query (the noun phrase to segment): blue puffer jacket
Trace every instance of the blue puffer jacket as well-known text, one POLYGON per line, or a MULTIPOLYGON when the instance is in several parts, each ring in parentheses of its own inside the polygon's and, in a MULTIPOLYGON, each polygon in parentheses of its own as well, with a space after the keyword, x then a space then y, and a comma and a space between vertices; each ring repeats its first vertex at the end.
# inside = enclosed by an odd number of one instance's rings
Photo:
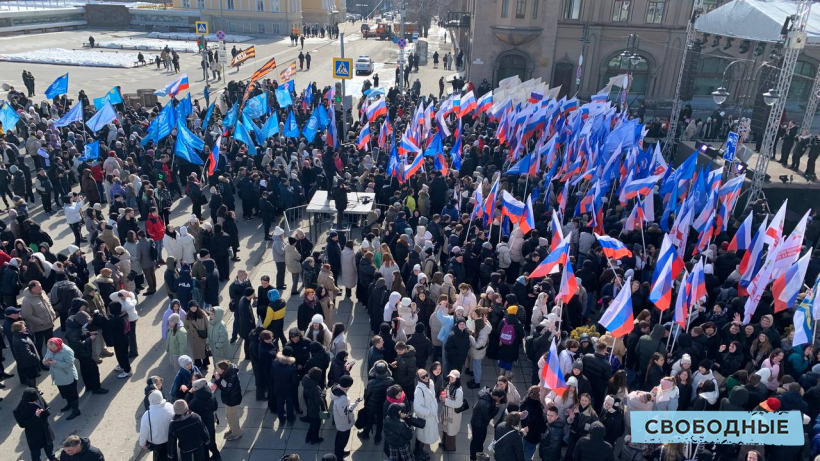
POLYGON ((55 360, 57 363, 50 365, 50 374, 55 385, 60 386, 69 385, 78 379, 78 374, 74 362, 75 357, 74 352, 69 346, 63 344, 63 347, 56 353, 48 349, 44 355, 44 359, 55 360))

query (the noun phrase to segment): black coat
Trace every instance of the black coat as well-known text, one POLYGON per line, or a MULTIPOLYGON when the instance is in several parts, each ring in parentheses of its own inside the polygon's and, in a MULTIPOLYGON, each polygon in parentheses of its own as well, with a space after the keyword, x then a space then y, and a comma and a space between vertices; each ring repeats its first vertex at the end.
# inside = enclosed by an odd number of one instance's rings
POLYGON ((542 460, 556 460, 561 459, 561 450, 563 441, 565 424, 560 417, 554 422, 547 425, 546 430, 542 436, 539 446, 539 455, 542 460))
POLYGON ((242 393, 240 381, 238 377, 238 368, 235 366, 231 366, 227 373, 218 380, 214 380, 217 386, 220 390, 221 399, 223 404, 227 406, 237 406, 241 404, 242 398, 242 393))
POLYGON ((485 387, 479 390, 477 398, 473 408, 473 412, 470 421, 471 428, 487 428, 498 412, 498 408, 492 398, 489 389, 485 387))
POLYGON ((417 333, 412 334, 410 338, 407 341, 408 346, 412 346, 415 350, 416 366, 418 368, 425 368, 433 348, 432 341, 423 333, 417 333))
POLYGON ((385 419, 384 424, 384 432, 385 440, 389 441, 390 445, 394 447, 409 447, 413 438, 413 429, 402 419, 398 415, 398 405, 394 406, 388 407, 388 415, 385 419))
POLYGON ((527 427, 528 429, 524 439, 533 444, 539 443, 542 435, 547 429, 547 423, 545 418, 543 405, 538 400, 527 397, 522 404, 520 410, 528 412, 527 418, 522 421, 522 427, 527 427))
POLYGON ((367 383, 364 394, 364 399, 365 407, 374 412, 378 412, 382 409, 384 400, 386 402, 386 389, 396 382, 389 375, 374 378, 367 383))
MULTIPOLYGON (((186 415, 175 415, 169 426, 168 445, 169 452, 173 452, 178 446, 180 451, 189 453, 194 451, 199 447, 207 446, 210 440, 210 435, 205 425, 199 415, 195 413, 190 413, 186 415)), ((200 459, 196 457, 192 459, 200 459)))
POLYGON ((402 387, 402 390, 412 398, 415 387, 415 377, 418 369, 416 357, 416 349, 412 346, 408 346, 408 349, 404 355, 397 355, 396 361, 397 366, 393 371, 394 380, 402 387))
POLYGON ((606 428, 600 422, 596 422, 591 425, 590 434, 581 438, 578 442, 573 452, 573 461, 612 461, 614 458, 612 445, 605 441, 606 428))
POLYGON ((69 455, 63 450, 58 460, 63 461, 104 461, 105 459, 101 451, 97 448, 91 445, 88 438, 80 438, 81 451, 74 455, 69 455))
POLYGON ((453 329, 453 333, 447 340, 444 346, 444 352, 446 355, 446 360, 450 369, 462 370, 470 349, 469 333, 466 329, 460 330, 456 325, 453 329))
POLYGON ((612 369, 606 355, 597 354, 585 354, 582 360, 584 369, 583 373, 589 381, 592 387, 593 407, 597 409, 601 408, 603 404, 603 399, 606 394, 607 384, 612 374, 612 369))
POLYGON ((328 238, 327 243, 326 249, 327 255, 327 263, 331 265, 331 270, 335 276, 341 272, 341 247, 338 242, 328 238))
POLYGON ((520 433, 513 427, 508 427, 506 422, 503 422, 496 427, 494 439, 496 441, 494 453, 494 459, 508 461, 524 461, 523 439, 520 433))
POLYGON ((24 429, 28 448, 32 451, 38 451, 53 443, 55 436, 49 424, 49 420, 50 412, 45 406, 38 394, 36 389, 25 389, 23 399, 13 411, 15 420, 20 427, 24 429), (44 410, 38 417, 36 414, 36 410, 43 408, 44 410))
POLYGON ((247 339, 250 332, 256 327, 256 321, 251 303, 244 295, 239 301, 237 308, 237 313, 239 324, 239 334, 243 339, 247 339))
POLYGON ((326 406, 321 403, 324 398, 322 391, 318 383, 306 374, 302 379, 301 383, 303 390, 303 395, 306 406, 306 416, 309 418, 319 418, 319 412, 326 406))
POLYGON ((206 387, 188 394, 186 399, 188 403, 189 410, 199 415, 203 423, 208 430, 210 436, 213 437, 215 432, 215 423, 214 414, 217 410, 218 406, 216 399, 213 393, 206 387))
POLYGON ((40 365, 41 357, 33 341, 30 333, 23 333, 19 332, 14 334, 12 342, 12 352, 18 367, 18 373, 21 368, 27 369, 33 369, 37 370, 40 365))
POLYGON ((271 375, 278 395, 291 395, 296 392, 298 384, 298 374, 294 357, 287 357, 283 355, 279 355, 273 362, 271 366, 271 375))

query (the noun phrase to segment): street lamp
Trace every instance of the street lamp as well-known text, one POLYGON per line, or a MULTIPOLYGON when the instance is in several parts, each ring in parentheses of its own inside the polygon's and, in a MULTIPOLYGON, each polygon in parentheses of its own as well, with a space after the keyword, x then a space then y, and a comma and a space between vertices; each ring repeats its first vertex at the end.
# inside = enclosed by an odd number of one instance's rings
POLYGON ((711 93, 712 96, 715 103, 719 105, 723 104, 726 101, 730 94, 725 87, 721 86, 711 93))
POLYGON ((766 92, 762 95, 764 99, 765 105, 772 106, 782 97, 776 89, 773 88, 766 92))

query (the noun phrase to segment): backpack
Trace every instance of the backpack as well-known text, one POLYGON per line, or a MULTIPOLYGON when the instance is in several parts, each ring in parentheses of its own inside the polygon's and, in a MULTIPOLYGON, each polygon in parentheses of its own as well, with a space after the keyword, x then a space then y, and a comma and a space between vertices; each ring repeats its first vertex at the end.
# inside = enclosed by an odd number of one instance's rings
POLYGON ((506 319, 502 320, 502 325, 499 338, 502 345, 512 345, 516 338, 515 326, 506 322, 506 319))

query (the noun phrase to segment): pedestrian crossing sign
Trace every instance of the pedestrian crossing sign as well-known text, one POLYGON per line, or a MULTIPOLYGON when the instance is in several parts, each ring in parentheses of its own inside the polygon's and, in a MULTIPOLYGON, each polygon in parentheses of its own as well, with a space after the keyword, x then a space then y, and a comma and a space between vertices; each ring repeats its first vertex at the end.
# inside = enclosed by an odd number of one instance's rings
POLYGON ((197 35, 208 35, 208 22, 206 21, 195 21, 195 30, 197 35))
POLYGON ((333 78, 340 79, 352 79, 352 59, 340 58, 333 58, 333 78))

